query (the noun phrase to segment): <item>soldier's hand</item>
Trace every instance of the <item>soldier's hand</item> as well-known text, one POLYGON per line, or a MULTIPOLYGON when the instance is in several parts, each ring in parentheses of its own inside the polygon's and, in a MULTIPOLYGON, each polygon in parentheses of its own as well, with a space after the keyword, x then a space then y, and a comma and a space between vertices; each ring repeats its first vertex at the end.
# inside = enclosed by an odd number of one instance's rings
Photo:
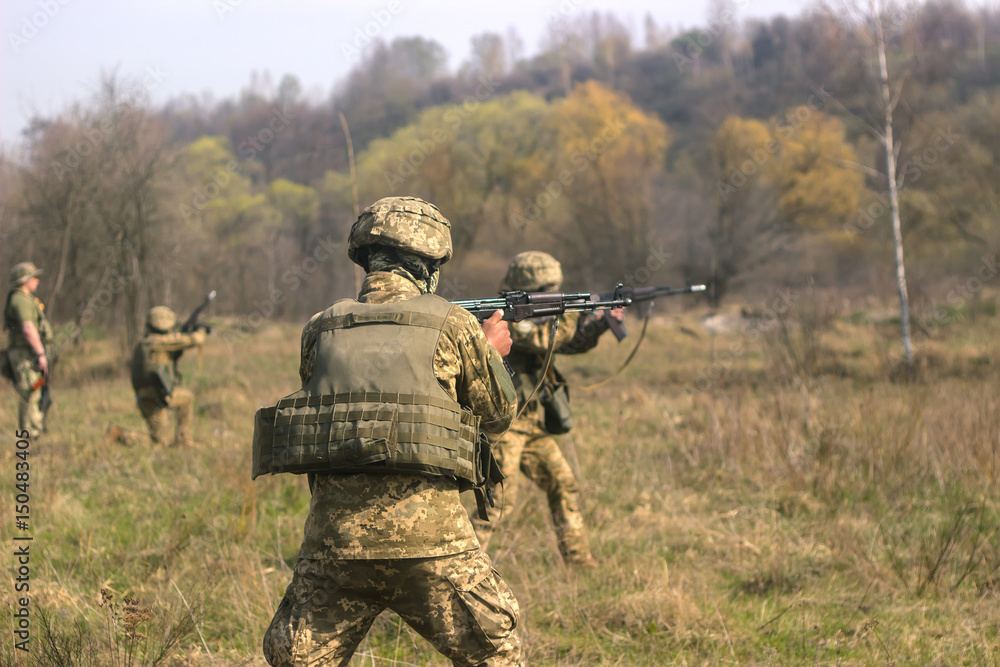
POLYGON ((210 326, 206 324, 199 324, 197 329, 203 330, 206 335, 210 335, 212 332, 211 326, 210 326))
POLYGON ((48 362, 47 355, 43 353, 37 358, 36 363, 38 368, 44 376, 48 374, 48 362))
POLYGON ((503 356, 507 356, 512 348, 512 341, 508 325, 508 322, 502 320, 504 311, 497 309, 489 319, 485 320, 482 324, 483 331, 489 343, 503 356))
POLYGON ((619 322, 623 322, 625 317, 625 309, 620 307, 605 311, 605 317, 612 318, 618 320, 619 322))

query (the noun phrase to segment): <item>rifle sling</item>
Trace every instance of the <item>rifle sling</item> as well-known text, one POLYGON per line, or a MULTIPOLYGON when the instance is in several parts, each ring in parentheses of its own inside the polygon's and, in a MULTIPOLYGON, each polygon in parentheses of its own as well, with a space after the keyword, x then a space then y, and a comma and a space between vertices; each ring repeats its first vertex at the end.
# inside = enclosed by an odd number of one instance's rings
POLYGON ((647 312, 638 340, 626 359, 618 369, 608 377, 603 380, 596 383, 584 386, 570 384, 571 387, 585 391, 589 391, 600 387, 606 384, 623 372, 633 359, 645 337, 654 301, 650 300, 647 312))
POLYGON ((543 366, 537 383, 523 403, 515 418, 515 422, 521 417, 524 411, 531 402, 532 399, 546 379, 554 353, 555 342, 558 325, 558 317, 552 319, 550 327, 550 339, 543 366))

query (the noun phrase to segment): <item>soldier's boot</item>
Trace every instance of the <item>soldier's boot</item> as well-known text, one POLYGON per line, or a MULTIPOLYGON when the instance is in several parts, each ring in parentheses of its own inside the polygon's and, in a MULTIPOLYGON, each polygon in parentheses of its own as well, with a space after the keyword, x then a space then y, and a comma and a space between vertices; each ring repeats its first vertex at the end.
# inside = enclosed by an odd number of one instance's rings
POLYGON ((587 534, 583 524, 583 516, 578 512, 571 512, 560 517, 553 517, 559 550, 566 564, 573 567, 590 568, 597 567, 598 563, 592 555, 587 534))
POLYGON ((134 430, 123 427, 113 423, 109 423, 105 437, 105 444, 112 445, 119 445, 129 447, 133 447, 141 444, 143 440, 143 436, 134 430))
POLYGON ((124 429, 116 424, 110 423, 107 428, 105 436, 105 444, 111 445, 112 444, 118 444, 125 445, 127 444, 124 439, 124 429))

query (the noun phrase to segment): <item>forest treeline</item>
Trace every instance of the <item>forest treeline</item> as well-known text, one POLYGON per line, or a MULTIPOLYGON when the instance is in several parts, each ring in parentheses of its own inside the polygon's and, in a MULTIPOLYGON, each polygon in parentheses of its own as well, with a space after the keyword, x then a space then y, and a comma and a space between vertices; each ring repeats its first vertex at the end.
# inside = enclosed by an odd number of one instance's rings
MULTIPOLYGON (((889 224, 877 58, 864 11, 832 11, 818 5, 796 17, 736 22, 739 2, 719 0, 705 26, 678 34, 647 18, 638 35, 612 13, 552 12, 540 54, 527 58, 517 33, 484 33, 471 39, 471 55, 456 73, 447 71, 444 48, 420 36, 356 44, 357 64, 325 100, 307 99, 292 72, 276 83, 259 72, 238 98, 214 101, 189 95, 156 108, 147 101, 156 73, 134 79, 104 73, 99 94, 51 117, 36 117, 25 132, 23 150, 6 150, 0 175, 4 267, 29 258, 47 271, 41 292, 55 321, 121 325, 134 341, 146 308, 159 302, 187 311, 211 288, 219 291, 215 312, 237 316, 246 334, 271 317, 302 318, 355 291, 358 277, 342 245, 357 208, 389 194, 421 196, 437 204, 454 223, 455 261, 448 266, 439 291, 449 299, 494 292, 510 255, 530 247, 551 251, 564 262, 567 289, 607 289, 620 280, 631 284, 708 282, 716 305, 734 294, 757 298, 783 286, 809 283, 890 298, 893 251, 889 224)), ((913 304, 919 308, 968 278, 997 245, 1000 208, 1000 9, 936 0, 887 14, 889 80, 898 102, 894 119, 903 230, 913 304)))

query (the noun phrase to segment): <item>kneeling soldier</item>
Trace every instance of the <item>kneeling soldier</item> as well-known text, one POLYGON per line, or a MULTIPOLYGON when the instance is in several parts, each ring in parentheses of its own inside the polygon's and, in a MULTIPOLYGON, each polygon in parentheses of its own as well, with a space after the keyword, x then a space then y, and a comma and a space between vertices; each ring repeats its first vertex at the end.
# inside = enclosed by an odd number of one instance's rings
POLYGON ((135 348, 131 371, 132 384, 135 391, 138 407, 148 426, 151 439, 156 444, 165 444, 170 441, 170 422, 168 410, 176 412, 176 433, 172 445, 177 446, 196 446, 190 435, 193 412, 194 394, 189 390, 178 386, 179 378, 172 363, 174 354, 204 344, 206 331, 199 329, 189 333, 170 332, 176 323, 176 314, 166 306, 157 306, 150 309, 147 318, 145 335, 135 348))

